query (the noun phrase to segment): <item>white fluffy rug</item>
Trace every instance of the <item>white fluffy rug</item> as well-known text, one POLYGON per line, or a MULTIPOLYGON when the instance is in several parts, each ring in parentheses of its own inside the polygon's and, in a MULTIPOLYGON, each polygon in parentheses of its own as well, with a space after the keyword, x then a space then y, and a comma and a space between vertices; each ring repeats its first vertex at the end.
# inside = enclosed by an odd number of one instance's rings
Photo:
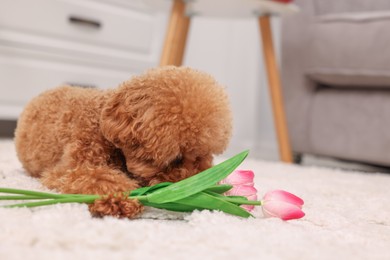
MULTIPOLYGON (((204 211, 186 215, 165 214, 161 212, 150 212, 141 219, 133 220, 108 218, 100 219, 91 218, 85 205, 72 204, 28 209, 8 209, 0 208, 0 259, 179 259, 390 259, 390 174, 349 172, 313 167, 306 167, 258 161, 248 159, 242 164, 241 169, 253 169, 256 175, 255 181, 260 195, 271 189, 285 189, 305 199, 304 210, 307 214, 303 219, 284 222, 278 219, 264 219, 260 211, 255 212, 256 218, 242 219, 217 212, 204 211)), ((25 189, 44 190, 37 180, 27 176, 21 167, 16 157, 12 142, 2 140, 0 144, 0 186, 25 189)))

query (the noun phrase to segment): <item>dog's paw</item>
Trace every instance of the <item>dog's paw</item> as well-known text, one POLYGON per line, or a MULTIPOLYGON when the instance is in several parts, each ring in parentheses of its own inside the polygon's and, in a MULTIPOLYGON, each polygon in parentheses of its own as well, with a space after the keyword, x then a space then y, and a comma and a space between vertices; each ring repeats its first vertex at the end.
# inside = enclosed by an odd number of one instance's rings
POLYGON ((89 209, 93 216, 97 217, 112 216, 119 218, 133 218, 142 212, 144 208, 142 204, 137 200, 128 198, 124 196, 115 195, 111 195, 97 200, 94 203, 89 205, 89 209))

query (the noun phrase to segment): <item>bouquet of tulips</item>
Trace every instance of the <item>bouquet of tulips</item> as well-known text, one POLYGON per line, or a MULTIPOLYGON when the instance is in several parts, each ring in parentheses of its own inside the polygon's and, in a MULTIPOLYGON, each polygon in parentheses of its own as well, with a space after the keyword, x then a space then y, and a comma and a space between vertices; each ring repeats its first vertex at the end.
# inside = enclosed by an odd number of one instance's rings
MULTIPOLYGON (((253 172, 243 171, 236 171, 230 176, 229 176, 248 155, 248 151, 245 151, 229 159, 194 176, 175 183, 164 182, 152 186, 144 187, 134 190, 126 194, 130 199, 136 199, 141 203, 146 206, 173 211, 186 212, 191 212, 195 210, 218 210, 230 214, 246 218, 253 216, 250 212, 254 206, 258 206, 263 205, 263 211, 266 216, 272 216, 281 218, 285 220, 303 217, 304 213, 301 210, 303 203, 301 199, 289 193, 282 191, 275 191, 266 194, 263 201, 257 201, 256 190, 253 185, 253 172)), ((90 204, 104 196, 98 195, 72 194, 59 194, 7 188, 0 188, 0 193, 9 194, 0 196, 0 200, 35 200, 32 202, 26 202, 2 206, 7 208, 18 207, 33 207, 57 204, 60 203, 85 203, 90 204)))

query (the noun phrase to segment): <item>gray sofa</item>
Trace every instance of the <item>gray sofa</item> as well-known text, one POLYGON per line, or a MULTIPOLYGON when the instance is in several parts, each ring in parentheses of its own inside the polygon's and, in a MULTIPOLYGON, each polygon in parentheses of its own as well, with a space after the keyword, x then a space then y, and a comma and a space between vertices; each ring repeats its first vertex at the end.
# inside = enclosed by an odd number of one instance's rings
POLYGON ((387 166, 390 166, 390 0, 296 0, 295 3, 301 7, 301 13, 284 17, 282 24, 282 79, 288 126, 293 151, 298 154, 312 154, 387 166))

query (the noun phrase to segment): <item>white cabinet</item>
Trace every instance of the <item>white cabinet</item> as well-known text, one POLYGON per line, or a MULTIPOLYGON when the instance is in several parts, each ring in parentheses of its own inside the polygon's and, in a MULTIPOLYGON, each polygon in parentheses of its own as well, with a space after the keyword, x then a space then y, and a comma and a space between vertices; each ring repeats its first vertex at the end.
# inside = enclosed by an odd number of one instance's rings
POLYGON ((160 54, 165 29, 166 17, 162 12, 156 13, 147 8, 142 0, 13 0, 0 0, 0 119, 16 119, 26 103, 33 97, 43 91, 64 84, 71 84, 103 88, 114 87, 131 76, 157 64, 160 54))

